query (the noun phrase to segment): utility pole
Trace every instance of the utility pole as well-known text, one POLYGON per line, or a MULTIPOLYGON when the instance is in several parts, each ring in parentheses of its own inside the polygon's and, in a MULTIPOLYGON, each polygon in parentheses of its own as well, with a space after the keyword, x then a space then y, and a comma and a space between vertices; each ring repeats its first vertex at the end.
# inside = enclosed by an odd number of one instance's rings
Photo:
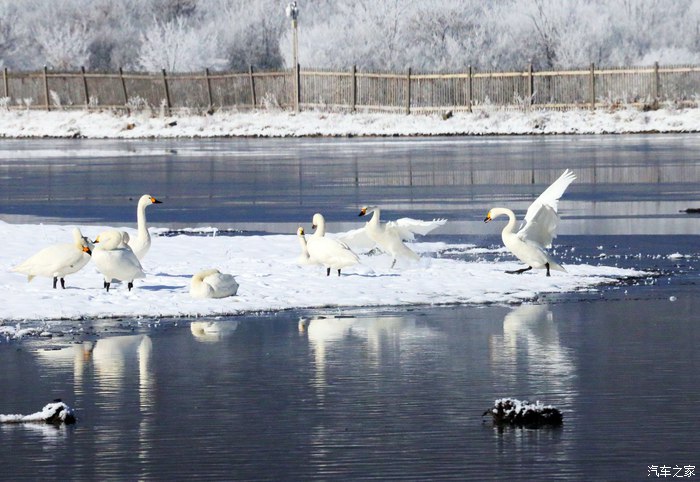
POLYGON ((296 0, 287 5, 286 12, 287 17, 291 19, 292 31, 294 74, 294 106, 295 112, 299 113, 300 93, 300 79, 298 55, 298 23, 297 21, 299 12, 296 0))

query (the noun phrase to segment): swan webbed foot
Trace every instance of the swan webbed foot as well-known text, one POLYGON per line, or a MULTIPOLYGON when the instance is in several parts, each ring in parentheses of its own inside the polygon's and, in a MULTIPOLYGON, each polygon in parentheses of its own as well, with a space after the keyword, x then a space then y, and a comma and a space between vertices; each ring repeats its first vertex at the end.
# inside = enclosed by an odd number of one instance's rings
POLYGON ((57 277, 53 277, 53 289, 56 289, 57 287, 58 278, 57 277))
POLYGON ((127 287, 128 285, 128 291, 132 291, 131 290, 133 287, 133 282, 128 282, 127 287))
POLYGON ((329 266, 326 271, 326 275, 329 276, 330 274, 331 269, 329 266))
POLYGON ((65 280, 64 278, 60 278, 60 282, 62 289, 65 289, 65 280))
POLYGON ((545 263, 546 271, 546 276, 548 277, 552 276, 550 274, 550 265, 549 263, 545 263))
POLYGON ((507 274, 521 274, 525 272, 534 269, 530 266, 526 267, 528 268, 517 269, 519 270, 506 271, 507 274))

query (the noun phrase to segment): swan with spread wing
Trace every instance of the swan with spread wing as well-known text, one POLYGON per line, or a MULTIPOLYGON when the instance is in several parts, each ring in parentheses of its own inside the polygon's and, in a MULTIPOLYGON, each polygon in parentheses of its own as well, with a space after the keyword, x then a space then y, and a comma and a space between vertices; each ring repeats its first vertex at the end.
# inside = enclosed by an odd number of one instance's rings
POLYGON ((513 274, 519 274, 532 269, 546 269, 546 275, 550 277, 550 270, 566 271, 563 267, 552 259, 545 249, 550 248, 556 233, 559 219, 558 212, 558 202, 568 187, 577 177, 568 169, 545 190, 529 207, 525 216, 523 224, 519 230, 515 231, 516 217, 512 210, 500 207, 492 208, 488 213, 484 222, 488 222, 502 215, 508 216, 509 220, 502 232, 502 239, 505 246, 521 261, 528 267, 507 272, 513 274))

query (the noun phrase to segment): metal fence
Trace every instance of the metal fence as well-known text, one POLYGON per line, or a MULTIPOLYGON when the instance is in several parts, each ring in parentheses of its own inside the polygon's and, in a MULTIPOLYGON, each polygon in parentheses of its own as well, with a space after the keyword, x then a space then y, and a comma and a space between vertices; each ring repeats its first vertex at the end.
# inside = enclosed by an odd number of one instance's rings
POLYGON ((477 72, 470 68, 458 73, 416 73, 408 69, 403 73, 360 72, 354 67, 345 72, 295 69, 273 72, 256 72, 252 67, 246 72, 224 73, 168 73, 164 70, 158 73, 114 72, 58 72, 45 69, 38 72, 13 72, 3 69, 3 95, 0 106, 7 109, 113 109, 130 111, 162 109, 168 114, 173 111, 210 112, 217 110, 274 108, 299 110, 424 112, 467 111, 482 109, 562 109, 612 107, 622 105, 651 108, 670 103, 681 106, 697 106, 700 99, 700 67, 690 66, 615 68, 597 69, 592 63, 588 69, 562 71, 533 71, 532 67, 520 72, 477 72))

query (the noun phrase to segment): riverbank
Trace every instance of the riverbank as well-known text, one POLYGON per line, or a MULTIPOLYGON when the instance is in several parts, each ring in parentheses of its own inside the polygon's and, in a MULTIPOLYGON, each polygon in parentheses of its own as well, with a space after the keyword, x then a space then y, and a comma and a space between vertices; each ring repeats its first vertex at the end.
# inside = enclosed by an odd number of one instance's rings
POLYGON ((700 132, 700 109, 679 109, 667 108, 644 112, 634 108, 623 108, 618 110, 533 111, 529 112, 501 111, 426 115, 413 114, 304 112, 297 114, 275 110, 265 110, 249 112, 218 112, 211 115, 178 115, 168 116, 146 112, 128 115, 110 112, 64 111, 0 111, 0 138, 90 138, 101 139, 247 137, 304 137, 323 136, 336 137, 369 136, 534 135, 584 134, 676 133, 700 132))

